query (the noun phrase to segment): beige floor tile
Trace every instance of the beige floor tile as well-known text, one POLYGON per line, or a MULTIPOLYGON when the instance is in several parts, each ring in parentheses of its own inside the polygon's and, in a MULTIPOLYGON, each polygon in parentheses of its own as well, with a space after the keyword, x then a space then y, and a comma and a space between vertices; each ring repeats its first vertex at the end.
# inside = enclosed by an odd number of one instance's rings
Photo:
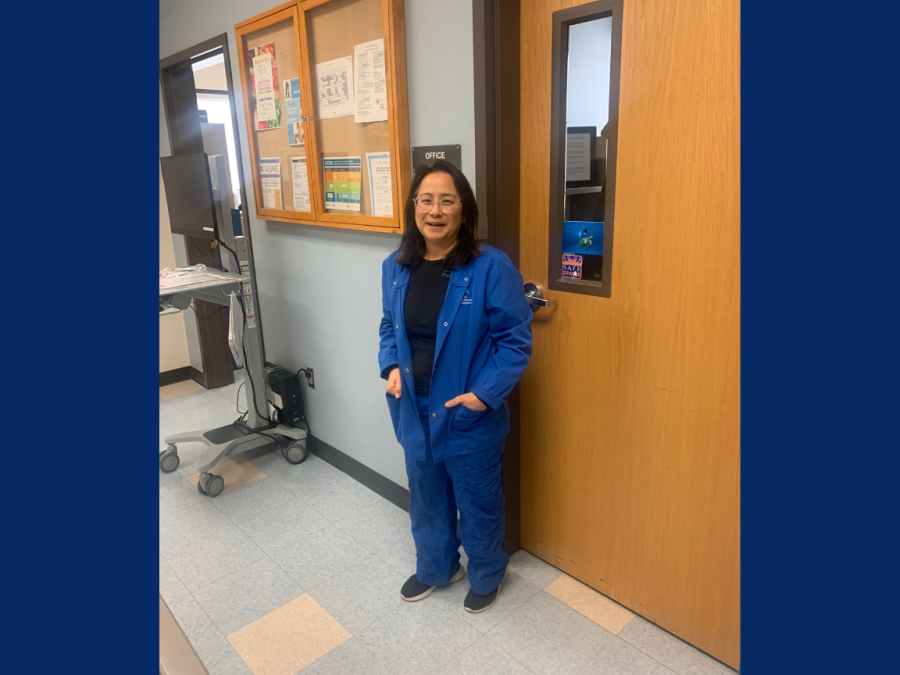
POLYGON ((202 386, 192 380, 188 380, 161 387, 159 390, 160 396, 164 399, 171 399, 179 396, 197 391, 203 390, 202 386))
MULTIPOLYGON (((219 475, 224 479, 225 485, 222 495, 226 494, 262 478, 266 475, 243 457, 239 457, 234 460, 217 466, 212 469, 211 473, 219 475)), ((199 473, 188 477, 187 480, 196 487, 199 481, 199 473)))
POLYGON ((308 594, 304 594, 245 627, 228 636, 229 642, 255 675, 293 675, 350 638, 351 634, 342 626, 308 594))
POLYGON ((567 575, 564 574, 547 586, 544 590, 549 594, 612 633, 617 634, 636 616, 630 611, 601 594, 567 575))

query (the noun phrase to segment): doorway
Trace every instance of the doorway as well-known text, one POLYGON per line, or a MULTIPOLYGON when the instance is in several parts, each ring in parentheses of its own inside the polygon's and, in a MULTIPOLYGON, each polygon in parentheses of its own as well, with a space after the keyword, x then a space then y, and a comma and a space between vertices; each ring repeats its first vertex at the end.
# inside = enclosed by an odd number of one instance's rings
MULTIPOLYGON (((593 295, 558 285, 552 276, 565 276, 551 246, 554 209, 551 152, 552 139, 554 12, 588 5, 578 0, 484 0, 475 3, 476 69, 483 68, 484 92, 476 100, 476 130, 481 129, 478 197, 488 216, 490 241, 509 254, 527 282, 539 283, 557 305, 535 311, 534 353, 515 400, 519 432, 506 456, 519 504, 520 546, 727 664, 740 666, 740 8, 736 0, 709 5, 660 0, 623 0, 621 10, 618 119, 616 124, 615 191, 615 259, 604 249, 593 295)), ((574 131, 601 123, 575 121, 574 131)))
MULTIPOLYGON (((234 228, 236 234, 249 234, 240 150, 227 36, 223 34, 160 61, 160 81, 167 127, 172 155, 205 153, 209 156, 221 155, 224 169, 219 179, 227 188, 221 191, 225 214, 235 210, 239 217, 228 223, 221 223, 220 227, 234 228)), ((234 364, 228 344, 228 310, 196 299, 192 305, 195 318, 202 368, 190 370, 192 378, 208 389, 226 386, 234 382, 234 364)), ((185 255, 189 265, 202 264, 212 267, 220 267, 220 257, 215 240, 184 236, 185 255)))

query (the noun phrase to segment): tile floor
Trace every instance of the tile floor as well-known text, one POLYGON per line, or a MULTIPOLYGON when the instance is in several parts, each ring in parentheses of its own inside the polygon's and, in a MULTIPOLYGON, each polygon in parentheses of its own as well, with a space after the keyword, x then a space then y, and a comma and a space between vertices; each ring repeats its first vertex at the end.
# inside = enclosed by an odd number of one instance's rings
MULTIPOLYGON (((226 478, 226 492, 212 500, 197 493, 196 466, 204 446, 184 443, 179 449, 181 463, 177 472, 160 475, 160 592, 211 675, 392 675, 426 673, 440 675, 722 675, 735 672, 523 550, 515 554, 497 606, 482 614, 467 614, 461 606, 469 584, 464 580, 417 603, 404 603, 398 595, 402 583, 415 569, 415 553, 406 513, 314 455, 298 467, 288 464, 276 450, 257 450, 215 470, 226 478)), ((167 434, 227 424, 235 419, 236 384, 209 392, 190 382, 160 388, 160 450, 167 434)))

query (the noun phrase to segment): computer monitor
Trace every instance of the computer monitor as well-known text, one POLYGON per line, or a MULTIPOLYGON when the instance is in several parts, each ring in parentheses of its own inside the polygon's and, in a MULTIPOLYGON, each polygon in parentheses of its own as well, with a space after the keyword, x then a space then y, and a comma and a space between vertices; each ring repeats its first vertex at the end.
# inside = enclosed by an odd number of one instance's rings
POLYGON ((163 181, 167 203, 171 229, 173 233, 200 238, 217 239, 217 226, 211 177, 206 153, 160 157, 163 181))

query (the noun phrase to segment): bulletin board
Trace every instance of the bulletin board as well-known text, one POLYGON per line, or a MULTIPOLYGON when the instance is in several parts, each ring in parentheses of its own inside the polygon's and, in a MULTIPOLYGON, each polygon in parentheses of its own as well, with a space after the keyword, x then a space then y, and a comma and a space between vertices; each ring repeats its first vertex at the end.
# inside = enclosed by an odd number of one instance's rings
MULTIPOLYGON (((335 0, 308 11, 309 48, 312 66, 343 57, 354 57, 354 46, 384 38, 381 0, 335 0)), ((315 121, 321 157, 362 157, 362 187, 360 216, 373 216, 366 153, 381 153, 390 152, 391 145, 389 121, 356 123, 353 116, 324 119, 319 110, 315 121)), ((334 209, 325 209, 325 213, 340 213, 334 209)))
MULTIPOLYGON (((303 135, 304 145, 290 145, 285 96, 285 84, 300 77, 300 73, 296 43, 296 29, 293 20, 289 18, 246 35, 242 56, 245 61, 244 68, 252 68, 249 52, 274 43, 275 48, 274 61, 277 72, 277 91, 275 92, 280 116, 279 127, 260 130, 256 119, 248 120, 256 146, 257 161, 276 157, 280 159, 282 209, 290 211, 302 210, 295 208, 292 169, 292 157, 306 157, 305 129, 303 135)), ((313 214, 311 204, 304 211, 313 214)), ((307 201, 309 201, 309 184, 307 179, 307 201)), ((306 102, 301 95, 301 110, 306 102)))
MULTIPOLYGON (((411 180, 406 89, 405 45, 403 0, 295 0, 234 26, 241 60, 241 76, 258 218, 398 234, 404 230, 402 207, 411 180), (254 113, 254 64, 247 52, 260 49, 273 53, 279 88, 277 104, 283 120, 275 128, 259 129, 254 113), (284 82, 298 78, 302 113, 303 145, 290 144, 284 82), (306 158, 307 181, 297 192, 307 210, 295 207, 295 185, 291 159, 306 158), (272 208, 274 182, 271 171, 276 162, 280 168, 280 208, 272 208)), ((271 98, 260 92, 266 117, 274 115, 271 98)), ((261 83, 268 77, 268 71, 262 70, 261 83)), ((292 114, 298 114, 296 104, 292 104, 292 114)))

